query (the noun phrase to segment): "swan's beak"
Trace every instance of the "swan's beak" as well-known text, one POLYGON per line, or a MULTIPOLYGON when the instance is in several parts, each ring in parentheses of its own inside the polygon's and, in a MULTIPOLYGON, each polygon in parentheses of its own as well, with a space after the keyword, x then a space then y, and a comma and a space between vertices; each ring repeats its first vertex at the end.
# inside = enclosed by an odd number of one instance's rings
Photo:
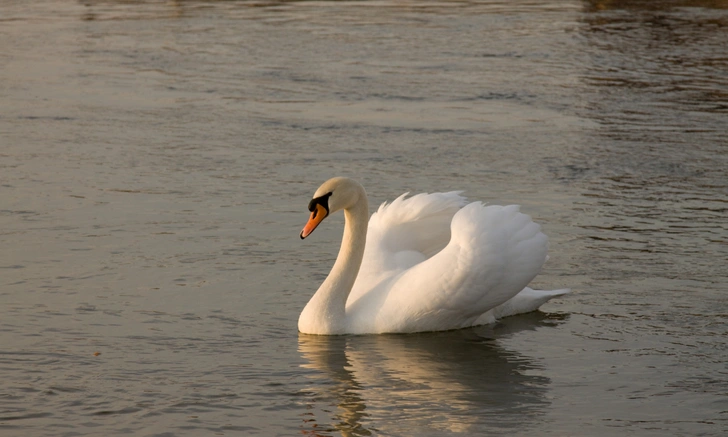
POLYGON ((326 208, 320 204, 316 204, 314 208, 308 221, 301 232, 300 236, 301 240, 305 238, 313 232, 315 228, 319 225, 328 214, 328 212, 326 208))

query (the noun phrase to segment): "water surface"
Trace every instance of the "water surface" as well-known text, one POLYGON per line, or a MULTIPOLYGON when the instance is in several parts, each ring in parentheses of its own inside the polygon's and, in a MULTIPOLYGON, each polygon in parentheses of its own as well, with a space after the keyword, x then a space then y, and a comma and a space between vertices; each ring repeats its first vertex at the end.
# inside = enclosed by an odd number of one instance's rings
POLYGON ((728 152, 725 139, 728 108, 728 4, 722 1, 408 2, 71 2, 51 0, 0 4, 0 410, 0 429, 4 434, 33 436, 130 435, 510 435, 723 435, 728 429, 728 304, 728 152), (303 243, 298 237, 310 196, 322 181, 337 174, 353 177, 365 184, 373 207, 404 192, 463 190, 471 199, 523 205, 551 238, 550 260, 532 285, 545 288, 572 287, 573 295, 546 304, 541 311, 470 330, 414 335, 319 338, 297 334, 297 315, 329 270, 338 250, 343 218, 334 216, 303 243))

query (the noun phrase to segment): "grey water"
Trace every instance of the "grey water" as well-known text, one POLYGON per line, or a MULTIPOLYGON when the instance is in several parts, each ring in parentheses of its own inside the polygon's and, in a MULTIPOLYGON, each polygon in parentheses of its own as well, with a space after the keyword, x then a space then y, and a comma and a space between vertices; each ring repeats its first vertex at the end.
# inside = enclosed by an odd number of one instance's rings
POLYGON ((93 1, 0 2, 0 433, 4 436, 198 436, 202 435, 423 436, 479 435, 538 436, 720 436, 728 432, 728 4, 722 0, 549 1, 93 1), (372 208, 403 193, 463 190, 470 199, 496 204, 520 204, 550 236, 550 258, 533 287, 574 289, 572 294, 545 304, 540 311, 469 330, 411 335, 318 337, 297 334, 297 315, 328 272, 337 253, 344 218, 332 217, 304 242, 298 238, 311 196, 320 183, 336 174, 356 178, 367 188, 372 208))

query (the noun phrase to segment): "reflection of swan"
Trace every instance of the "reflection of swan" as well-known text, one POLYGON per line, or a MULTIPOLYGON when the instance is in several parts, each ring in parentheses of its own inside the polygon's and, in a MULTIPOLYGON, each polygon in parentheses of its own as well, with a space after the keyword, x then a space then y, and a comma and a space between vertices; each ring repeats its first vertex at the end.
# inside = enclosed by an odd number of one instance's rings
POLYGON ((301 233, 301 238, 308 236, 328 214, 344 209, 346 223, 340 252, 330 274, 303 310, 299 319, 299 330, 304 333, 321 334, 408 332, 435 331, 463 328, 492 322, 498 317, 532 311, 552 297, 569 292, 565 290, 543 291, 524 288, 536 275, 546 259, 547 238, 529 216, 519 213, 517 206, 484 206, 478 202, 467 204, 458 192, 422 194, 406 199, 402 195, 389 205, 383 204, 368 221, 368 201, 363 187, 350 178, 332 178, 318 189, 309 205, 311 217, 301 233))
MULTIPOLYGON (((440 435, 454 433, 481 435, 478 431, 510 431, 514 433, 530 428, 543 414, 549 403, 547 396, 549 378, 539 375, 541 367, 531 359, 501 346, 492 337, 502 337, 490 327, 402 336, 396 335, 330 337, 299 335, 299 349, 306 363, 302 367, 316 371, 309 374, 310 384, 305 391, 307 421, 303 428, 320 431, 332 425, 342 435, 440 435)), ((507 331, 533 329, 543 324, 544 315, 536 314, 526 320, 520 318, 510 319, 499 325, 507 331)))

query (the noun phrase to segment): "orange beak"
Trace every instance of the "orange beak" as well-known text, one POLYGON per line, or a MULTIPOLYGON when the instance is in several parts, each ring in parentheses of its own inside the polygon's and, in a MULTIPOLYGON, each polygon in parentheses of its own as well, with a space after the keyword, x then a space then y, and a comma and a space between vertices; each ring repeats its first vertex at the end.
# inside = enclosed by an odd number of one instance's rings
POLYGON ((311 215, 308 221, 301 232, 300 237, 302 240, 312 233, 315 229, 323 220, 328 214, 328 212, 325 207, 317 203, 314 209, 311 213, 311 215))

